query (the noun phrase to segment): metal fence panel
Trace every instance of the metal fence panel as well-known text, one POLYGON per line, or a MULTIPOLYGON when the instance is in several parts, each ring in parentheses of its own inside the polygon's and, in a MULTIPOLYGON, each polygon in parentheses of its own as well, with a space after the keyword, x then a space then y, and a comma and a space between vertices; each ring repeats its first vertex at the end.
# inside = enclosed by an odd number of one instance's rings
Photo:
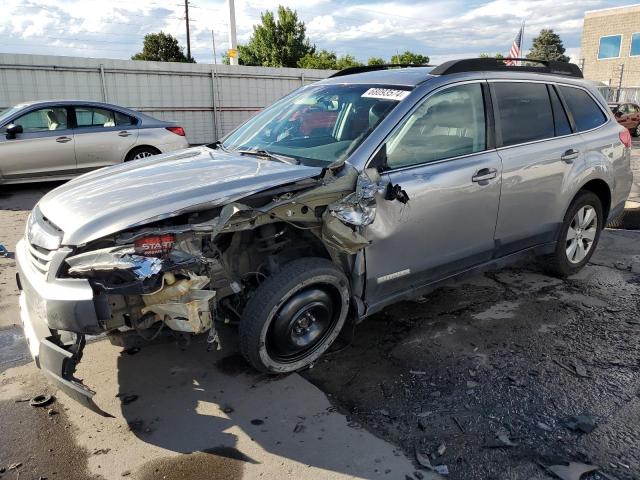
POLYGON ((300 86, 328 77, 334 71, 301 69, 156 62, 0 53, 0 110, 25 101, 60 99, 75 99, 107 102, 131 108, 161 119, 175 121, 184 126, 189 142, 193 144, 210 143, 224 135, 261 109, 300 86))

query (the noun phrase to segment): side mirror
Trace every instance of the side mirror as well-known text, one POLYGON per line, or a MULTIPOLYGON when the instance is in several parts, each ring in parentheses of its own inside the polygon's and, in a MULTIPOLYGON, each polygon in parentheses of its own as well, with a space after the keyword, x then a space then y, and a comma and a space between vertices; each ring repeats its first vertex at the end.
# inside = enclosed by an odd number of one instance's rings
POLYGON ((17 134, 19 134, 23 133, 23 127, 20 125, 11 124, 7 126, 6 131, 6 138, 9 139, 15 139, 17 134))

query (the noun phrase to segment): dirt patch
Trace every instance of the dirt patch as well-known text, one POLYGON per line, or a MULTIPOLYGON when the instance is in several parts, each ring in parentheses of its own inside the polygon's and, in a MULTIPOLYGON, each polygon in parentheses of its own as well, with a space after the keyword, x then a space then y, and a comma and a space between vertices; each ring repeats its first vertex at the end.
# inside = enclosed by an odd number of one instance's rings
POLYGON ((159 479, 170 480, 238 480, 243 478, 243 463, 250 459, 233 447, 217 447, 201 452, 178 456, 155 459, 143 465, 134 477, 139 480, 155 480, 159 479))
MULTIPOLYGON (((549 478, 541 466, 571 461, 600 465, 610 475, 626 480, 640 477, 640 380, 637 375, 640 365, 639 276, 627 265, 614 266, 608 255, 623 247, 611 244, 611 233, 600 248, 610 247, 578 276, 564 281, 545 276, 534 266, 485 274, 461 286, 442 288, 420 302, 408 302, 391 307, 359 325, 352 346, 329 357, 303 374, 330 395, 338 407, 348 412, 351 420, 401 447, 414 458, 416 449, 428 457, 433 465, 447 464, 451 479, 516 479, 549 478), (566 420, 570 415, 591 415, 597 427, 589 434, 567 429, 566 420)), ((626 259, 640 252, 637 242, 634 249, 616 257, 626 259)), ((583 478, 605 478, 593 473, 583 478)))
POLYGON ((0 402, 0 416, 3 420, 3 426, 0 430, 0 468, 8 468, 15 464, 21 464, 18 468, 0 476, 8 479, 19 478, 31 479, 35 478, 87 480, 103 477, 87 474, 87 452, 75 444, 73 437, 73 429, 61 404, 56 401, 44 408, 35 408, 29 405, 28 399, 42 392, 37 390, 36 385, 41 382, 36 381, 32 382, 29 377, 21 377, 18 385, 15 378, 8 378, 3 375, 1 388, 5 392, 11 388, 21 392, 20 398, 5 399, 5 394, 0 402))

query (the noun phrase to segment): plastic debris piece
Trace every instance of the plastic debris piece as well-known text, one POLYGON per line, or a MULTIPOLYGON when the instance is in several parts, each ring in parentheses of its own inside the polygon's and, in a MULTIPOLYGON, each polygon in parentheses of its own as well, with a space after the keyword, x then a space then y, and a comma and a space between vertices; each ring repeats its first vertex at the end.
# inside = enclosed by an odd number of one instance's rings
POLYGON ((596 428, 596 424, 595 420, 593 416, 586 414, 581 415, 573 416, 567 418, 564 422, 565 426, 571 430, 580 432, 585 433, 590 433, 596 428))
POLYGON ((545 468, 549 471, 562 480, 579 480, 585 474, 599 469, 599 466, 585 464, 576 462, 571 462, 567 465, 552 465, 545 468))
POLYGON ((449 473, 449 471, 447 465, 436 465, 435 467, 434 465, 434 470, 438 473, 442 475, 448 475, 449 473))
POLYGON ((443 443, 442 442, 438 448, 437 452, 439 456, 441 456, 445 453, 446 449, 446 446, 444 442, 443 443))
POLYGON ((416 459, 420 465, 430 470, 434 470, 428 457, 420 452, 420 451, 417 445, 415 448, 415 453, 416 459))
POLYGON ((4 246, 5 245, 0 244, 0 257, 2 257, 6 258, 9 256, 9 252, 8 251, 4 246))
POLYGON ((55 398, 51 395, 45 394, 40 394, 30 399, 29 404, 34 407, 44 407, 50 404, 54 399, 55 398))

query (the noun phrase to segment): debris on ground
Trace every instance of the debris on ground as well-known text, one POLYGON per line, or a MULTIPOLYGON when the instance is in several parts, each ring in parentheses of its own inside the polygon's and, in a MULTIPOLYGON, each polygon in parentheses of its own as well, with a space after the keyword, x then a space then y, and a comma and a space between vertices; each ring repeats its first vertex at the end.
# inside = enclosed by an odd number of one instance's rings
POLYGON ((562 480, 580 480, 584 474, 598 470, 599 466, 585 464, 576 462, 571 462, 567 465, 552 465, 544 468, 562 480))
POLYGON ((495 448, 516 447, 520 444, 514 442, 510 439, 508 434, 504 432, 498 432, 494 438, 489 440, 484 444, 485 448, 495 448))
POLYGON ((296 424, 293 430, 294 433, 300 433, 307 429, 306 428, 304 424, 300 423, 296 424))
POLYGON ((22 462, 17 462, 12 464, 6 469, 9 471, 15 470, 19 469, 22 465, 22 462))
POLYGON ((0 257, 2 257, 6 258, 9 256, 9 252, 8 251, 4 246, 5 245, 0 244, 0 257))
POLYGON ((548 432, 552 431, 552 427, 543 422, 537 422, 536 426, 540 429, 548 432))
POLYGON ((437 450, 438 456, 443 456, 446 450, 446 446, 444 442, 442 443, 441 443, 437 450))
POLYGON ((43 407, 47 406, 54 401, 55 398, 51 395, 47 394, 41 394, 36 396, 35 396, 29 400, 29 404, 33 407, 43 407))
POLYGON ((448 475, 449 473, 449 471, 447 465, 435 465, 434 468, 435 471, 441 475, 448 475))
POLYGON ((556 359, 553 359, 553 362, 570 373, 579 377, 586 378, 590 378, 584 366, 578 363, 574 363, 573 368, 556 359))
POLYGON ((132 403, 138 399, 139 397, 138 395, 134 394, 127 395, 117 394, 115 397, 120 398, 122 405, 127 405, 132 403))
POLYGON ((573 431, 576 431, 588 434, 592 432, 596 427, 596 422, 594 417, 590 415, 584 414, 583 415, 571 416, 564 420, 564 423, 566 427, 573 431))
POLYGON ((416 459, 420 465, 430 470, 433 470, 433 467, 428 457, 428 456, 425 455, 421 453, 418 446, 416 446, 415 449, 415 455, 416 459))

